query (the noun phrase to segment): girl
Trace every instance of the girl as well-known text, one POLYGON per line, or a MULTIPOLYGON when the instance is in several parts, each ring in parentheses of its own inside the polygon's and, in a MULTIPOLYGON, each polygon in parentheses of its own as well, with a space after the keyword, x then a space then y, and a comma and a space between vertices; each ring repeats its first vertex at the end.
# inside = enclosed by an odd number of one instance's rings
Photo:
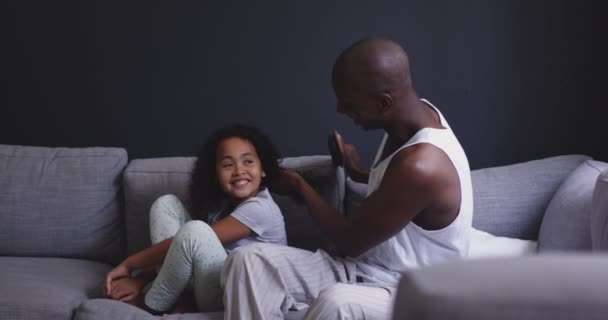
POLYGON ((183 312, 174 308, 187 285, 192 284, 196 306, 204 312, 221 310, 223 293, 220 284, 220 272, 228 252, 240 246, 260 242, 287 244, 283 216, 266 187, 279 171, 277 150, 268 137, 255 128, 243 125, 235 125, 221 129, 210 137, 200 151, 192 175, 190 194, 192 205, 193 220, 176 196, 170 195, 161 196, 151 207, 150 222, 152 246, 129 257, 107 274, 104 283, 104 293, 107 297, 131 303, 153 312, 183 312), (152 279, 148 270, 135 277, 130 277, 133 271, 150 269, 162 264, 157 277, 143 299, 140 294, 145 284, 152 279))

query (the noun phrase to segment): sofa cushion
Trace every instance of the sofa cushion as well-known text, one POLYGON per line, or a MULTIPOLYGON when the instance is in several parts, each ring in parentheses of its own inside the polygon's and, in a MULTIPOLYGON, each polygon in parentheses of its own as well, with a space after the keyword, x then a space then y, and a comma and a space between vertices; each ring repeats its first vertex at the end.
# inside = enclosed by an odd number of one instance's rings
POLYGON ((119 301, 107 299, 93 299, 86 301, 79 306, 75 312, 74 320, 105 320, 109 319, 132 320, 154 320, 159 318, 137 307, 119 301))
POLYGON ((564 179, 576 168, 589 157, 582 155, 566 155, 553 157, 505 166, 481 169, 472 171, 472 179, 474 199, 474 206, 473 227, 490 233, 494 235, 522 239, 537 240, 540 226, 546 209, 550 201, 564 179))
POLYGON ((592 201, 591 224, 591 230, 592 250, 608 251, 608 170, 606 170, 598 177, 595 188, 592 201))
POLYGON ((539 237, 539 251, 556 250, 591 250, 590 222, 591 206, 593 193, 599 174, 608 168, 608 163, 589 160, 583 163, 567 177, 561 185, 551 201, 546 211, 541 225, 539 237))
POLYGON ((121 174, 127 162, 127 152, 122 148, 49 148, 0 145, 0 255, 85 258, 111 262, 118 262, 124 256, 124 233, 121 206, 121 174))
POLYGON ((175 314, 160 316, 155 316, 143 310, 125 303, 118 301, 106 299, 93 299, 85 302, 76 310, 74 320, 106 320, 110 319, 121 320, 156 320, 160 319, 165 320, 223 320, 223 312, 175 314))
MULTIPOLYGON (((184 158, 171 158, 137 159, 130 162, 124 174, 128 252, 132 253, 143 249, 150 245, 149 232, 149 210, 152 203, 155 199, 164 194, 170 193, 174 194, 188 205, 188 185, 190 181, 190 175, 195 160, 194 156, 184 158)), ((293 169, 301 173, 322 196, 333 206, 342 212, 344 197, 344 175, 342 169, 338 169, 332 165, 330 156, 305 156, 307 157, 286 158, 282 159, 281 166, 293 169)), ((320 232, 318 228, 308 213, 305 205, 296 197, 272 193, 273 198, 284 215, 288 240, 289 245, 312 250, 321 247, 333 253, 333 248, 329 242, 320 232)))
POLYGON ((419 320, 446 319, 454 320, 483 319, 503 320, 510 319, 599 319, 606 319, 608 308, 606 301, 608 294, 608 277, 605 276, 608 269, 608 256, 566 254, 558 255, 549 254, 514 258, 496 258, 457 262, 423 268, 406 273, 401 280, 396 299, 393 319, 415 319, 419 320))
POLYGON ((468 258, 484 258, 493 257, 516 256, 520 256, 534 254, 538 253, 538 245, 537 241, 495 236, 484 231, 472 228, 471 233, 468 258))
POLYGON ((0 319, 6 320, 21 319, 44 319, 53 320, 57 319, 66 320, 72 319, 74 309, 88 299, 101 297, 101 284, 104 276, 112 267, 104 263, 84 260, 57 258, 7 257, 0 257, 0 319))

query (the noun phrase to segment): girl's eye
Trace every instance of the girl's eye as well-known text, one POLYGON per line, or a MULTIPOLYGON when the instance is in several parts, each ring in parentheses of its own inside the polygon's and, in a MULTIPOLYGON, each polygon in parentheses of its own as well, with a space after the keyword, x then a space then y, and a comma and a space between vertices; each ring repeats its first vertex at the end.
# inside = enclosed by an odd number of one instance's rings
POLYGON ((224 163, 223 165, 222 163, 222 168, 227 168, 232 166, 232 163, 224 163))
POLYGON ((249 159, 247 160, 245 160, 244 163, 248 165, 254 163, 254 161, 249 159))

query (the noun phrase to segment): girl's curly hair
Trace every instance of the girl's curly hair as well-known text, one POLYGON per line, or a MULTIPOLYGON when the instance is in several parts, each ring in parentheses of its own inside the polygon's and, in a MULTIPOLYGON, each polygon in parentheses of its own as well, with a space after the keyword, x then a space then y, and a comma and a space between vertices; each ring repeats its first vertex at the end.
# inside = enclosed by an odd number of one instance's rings
POLYGON ((216 152, 221 142, 229 138, 238 137, 251 143, 254 147, 261 162, 261 166, 267 176, 261 179, 261 186, 268 186, 278 174, 279 170, 279 161, 280 155, 277 149, 268 136, 255 127, 242 124, 234 124, 223 128, 217 131, 210 136, 198 152, 197 159, 191 177, 189 192, 192 208, 192 218, 208 222, 208 215, 223 209, 222 206, 230 199, 220 188, 216 170, 216 152))

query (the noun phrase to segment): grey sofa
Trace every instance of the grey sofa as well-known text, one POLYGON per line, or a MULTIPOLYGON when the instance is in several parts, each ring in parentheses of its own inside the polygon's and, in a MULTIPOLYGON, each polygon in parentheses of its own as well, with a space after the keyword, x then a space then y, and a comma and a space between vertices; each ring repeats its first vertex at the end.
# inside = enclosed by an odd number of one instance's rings
MULTIPOLYGON (((143 311, 123 303, 101 298, 100 284, 105 273, 126 256, 149 245, 147 209, 155 198, 166 193, 176 194, 187 203, 186 189, 194 158, 127 159, 126 150, 118 148, 82 148, 78 149, 23 147, 0 145, 0 319, 158 319, 143 311)), ((608 278, 607 257, 600 251, 608 248, 607 221, 608 173, 600 174, 608 165, 580 155, 567 155, 506 166, 473 171, 475 206, 474 226, 497 235, 539 240, 541 254, 534 257, 470 260, 416 270, 405 274, 399 290, 394 318, 434 319, 455 318, 460 319, 489 318, 496 319, 547 314, 586 315, 608 314, 605 301, 607 286, 601 282, 608 278), (553 294, 564 290, 575 293, 579 299, 565 299, 566 294, 553 294), (502 272, 502 266, 510 266, 510 272, 502 272)), ((354 183, 345 177, 342 170, 334 167, 327 155, 283 159, 283 165, 297 170, 335 207, 347 215, 355 210, 364 197, 365 185, 354 183)), ((273 195, 284 213, 290 245, 312 250, 319 248, 335 252, 330 242, 321 234, 302 203, 294 197, 273 195)), ((205 314, 166 315, 163 319, 222 319, 222 313, 205 314)), ((304 313, 289 312, 287 319, 300 319, 304 313)))

